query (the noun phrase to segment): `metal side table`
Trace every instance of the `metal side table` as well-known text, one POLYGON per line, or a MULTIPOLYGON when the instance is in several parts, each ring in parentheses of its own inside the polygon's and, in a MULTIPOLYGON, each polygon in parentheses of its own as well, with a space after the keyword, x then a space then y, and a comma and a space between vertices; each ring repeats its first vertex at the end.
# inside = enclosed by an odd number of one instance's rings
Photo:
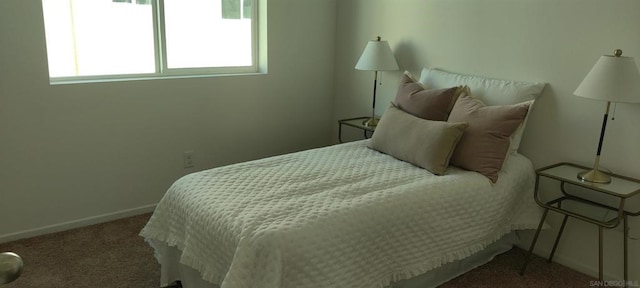
POLYGON ((342 126, 344 125, 362 130, 364 135, 364 138, 368 138, 372 135, 375 130, 376 126, 368 126, 364 124, 371 117, 357 117, 355 118, 342 119, 338 121, 339 129, 338 135, 338 139, 340 143, 345 143, 342 139, 342 126))
POLYGON ((568 218, 571 217, 597 225, 599 229, 599 281, 603 280, 603 228, 611 229, 623 222, 624 244, 624 282, 626 287, 628 279, 628 228, 627 217, 640 215, 640 211, 632 212, 625 210, 625 200, 640 194, 640 180, 613 174, 611 176, 611 183, 601 184, 581 181, 577 177, 577 173, 591 168, 568 163, 559 163, 536 170, 536 179, 534 197, 537 204, 544 208, 544 211, 520 274, 523 275, 530 259, 541 229, 549 210, 557 212, 564 215, 563 220, 547 262, 552 261, 554 255, 568 218), (617 202, 617 207, 604 204, 567 193, 567 184, 584 188, 606 196, 617 202), (539 184, 541 177, 558 180, 562 196, 547 202, 541 201, 539 193, 539 184), (595 210, 599 210, 604 212, 597 215, 609 215, 605 211, 614 212, 610 217, 601 217, 590 215, 586 212, 595 210))

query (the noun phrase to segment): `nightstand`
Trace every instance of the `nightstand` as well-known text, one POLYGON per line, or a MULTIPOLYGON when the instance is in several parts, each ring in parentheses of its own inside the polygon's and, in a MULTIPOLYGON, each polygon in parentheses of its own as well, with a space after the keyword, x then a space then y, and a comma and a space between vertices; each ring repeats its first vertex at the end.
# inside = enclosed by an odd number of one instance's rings
POLYGON ((625 200, 640 194, 640 180, 614 174, 611 174, 611 183, 601 184, 578 180, 577 173, 591 168, 568 163, 559 163, 536 170, 536 179, 534 196, 535 200, 544 210, 543 214, 532 242, 526 259, 520 274, 523 275, 537 241, 539 234, 549 210, 554 211, 563 215, 563 220, 548 260, 551 263, 568 218, 571 217, 597 225, 599 229, 599 280, 602 281, 603 267, 602 261, 603 255, 603 228, 611 229, 623 222, 624 244, 624 282, 626 286, 628 279, 628 228, 627 217, 640 215, 640 211, 631 211, 625 210, 625 200), (562 196, 546 202, 540 199, 540 178, 546 178, 559 183, 562 196), (604 204, 571 194, 566 189, 567 185, 573 185, 593 192, 600 196, 607 198, 618 205, 604 204))
POLYGON ((339 132, 338 139, 340 143, 343 143, 342 136, 342 129, 343 125, 344 125, 362 130, 364 134, 364 138, 368 138, 372 135, 375 130, 375 126, 372 126, 374 127, 364 125, 364 123, 371 117, 358 117, 354 118, 344 119, 338 121, 339 128, 339 132))

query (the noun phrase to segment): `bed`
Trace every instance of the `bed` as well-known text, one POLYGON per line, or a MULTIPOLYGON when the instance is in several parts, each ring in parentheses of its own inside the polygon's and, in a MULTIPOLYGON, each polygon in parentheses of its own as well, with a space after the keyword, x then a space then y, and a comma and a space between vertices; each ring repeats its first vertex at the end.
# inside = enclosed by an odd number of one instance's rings
MULTIPOLYGON (((371 139, 319 148, 220 167, 187 175, 178 180, 169 188, 140 234, 153 248, 162 268, 162 286, 181 280, 183 287, 266 287, 430 287, 435 286, 488 261, 494 256, 509 249, 514 242, 512 231, 536 228, 540 213, 531 196, 535 180, 532 163, 517 151, 528 112, 503 135, 503 145, 484 145, 473 131, 494 129, 478 126, 480 122, 469 117, 466 121, 429 120, 410 113, 413 105, 425 105, 423 98, 416 104, 411 97, 403 99, 399 97, 439 91, 438 95, 455 102, 444 105, 449 119, 460 116, 462 98, 477 94, 473 99, 485 101, 494 109, 526 103, 528 110, 545 84, 501 80, 457 74, 425 67, 418 81, 407 72, 403 76, 394 105, 390 105, 371 139), (486 162, 468 159, 487 156, 481 148, 500 147, 503 155, 498 167, 488 168, 486 162), (398 133, 422 134, 409 140, 398 141, 398 133), (457 151, 465 147, 472 151, 457 151)), ((506 126, 507 118, 489 124, 492 128, 506 126)), ((488 110, 490 116, 502 113, 498 110, 488 110)))

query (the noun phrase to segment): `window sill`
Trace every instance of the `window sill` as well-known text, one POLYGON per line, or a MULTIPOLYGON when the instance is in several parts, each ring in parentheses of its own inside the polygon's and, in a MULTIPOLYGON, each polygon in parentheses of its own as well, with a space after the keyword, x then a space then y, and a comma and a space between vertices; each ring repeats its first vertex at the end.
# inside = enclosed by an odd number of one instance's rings
POLYGON ((86 84, 94 83, 117 82, 142 81, 147 80, 181 79, 198 78, 232 77, 245 76, 256 76, 269 74, 266 72, 258 71, 260 72, 240 72, 236 73, 204 74, 181 75, 161 74, 146 74, 124 75, 93 76, 75 77, 70 77, 50 78, 50 85, 86 84))

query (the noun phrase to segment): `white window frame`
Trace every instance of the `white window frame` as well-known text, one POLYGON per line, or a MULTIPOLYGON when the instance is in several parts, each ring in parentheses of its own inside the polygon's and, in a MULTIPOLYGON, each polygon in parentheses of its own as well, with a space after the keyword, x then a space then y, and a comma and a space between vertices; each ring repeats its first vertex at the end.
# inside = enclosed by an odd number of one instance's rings
POLYGON ((251 23, 252 33, 251 37, 252 45, 251 52, 253 61, 251 66, 227 67, 171 68, 167 68, 166 37, 164 14, 164 0, 151 0, 154 38, 155 73, 118 74, 100 75, 71 76, 57 77, 50 77, 50 84, 64 84, 121 81, 161 79, 168 78, 187 78, 221 76, 262 74, 266 72, 266 37, 262 36, 266 34, 266 0, 252 0, 251 23))

